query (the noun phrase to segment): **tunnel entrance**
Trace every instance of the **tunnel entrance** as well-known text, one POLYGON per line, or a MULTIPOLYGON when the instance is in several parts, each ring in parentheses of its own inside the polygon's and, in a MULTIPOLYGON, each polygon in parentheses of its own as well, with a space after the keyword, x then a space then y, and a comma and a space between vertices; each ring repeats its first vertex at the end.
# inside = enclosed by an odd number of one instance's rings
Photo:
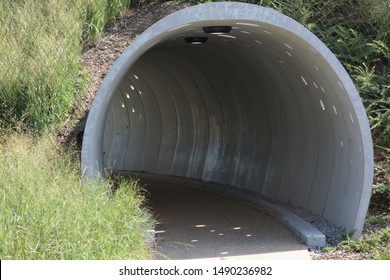
POLYGON ((100 176, 106 168, 118 173, 133 172, 190 179, 230 186, 244 192, 267 197, 276 201, 303 208, 326 219, 349 232, 354 231, 356 237, 361 233, 370 197, 373 172, 372 142, 367 118, 358 94, 347 73, 335 57, 318 38, 293 20, 270 9, 248 4, 223 2, 200 5, 184 9, 161 20, 140 35, 119 58, 106 77, 95 99, 87 120, 82 151, 82 163, 86 179, 100 176))

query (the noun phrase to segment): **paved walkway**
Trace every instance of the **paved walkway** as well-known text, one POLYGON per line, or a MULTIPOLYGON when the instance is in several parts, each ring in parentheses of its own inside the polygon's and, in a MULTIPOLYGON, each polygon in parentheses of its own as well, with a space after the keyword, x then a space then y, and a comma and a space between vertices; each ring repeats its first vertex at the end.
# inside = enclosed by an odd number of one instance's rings
POLYGON ((269 216, 243 203, 205 191, 175 184, 150 181, 143 181, 145 188, 150 194, 148 200, 158 222, 156 229, 157 245, 155 259, 200 259, 290 259, 309 260, 310 256, 305 245, 299 242, 281 223, 269 216))

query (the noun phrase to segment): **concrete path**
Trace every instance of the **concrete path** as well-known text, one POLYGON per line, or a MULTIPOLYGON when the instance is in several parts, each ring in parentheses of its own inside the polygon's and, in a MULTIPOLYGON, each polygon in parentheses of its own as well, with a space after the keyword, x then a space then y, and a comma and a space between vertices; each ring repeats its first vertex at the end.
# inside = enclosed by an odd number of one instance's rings
POLYGON ((149 193, 149 206, 154 213, 157 220, 156 233, 157 241, 155 259, 235 259, 288 259, 309 260, 310 256, 305 245, 298 241, 281 223, 267 215, 243 203, 205 191, 175 184, 152 181, 142 181, 142 184, 149 193))

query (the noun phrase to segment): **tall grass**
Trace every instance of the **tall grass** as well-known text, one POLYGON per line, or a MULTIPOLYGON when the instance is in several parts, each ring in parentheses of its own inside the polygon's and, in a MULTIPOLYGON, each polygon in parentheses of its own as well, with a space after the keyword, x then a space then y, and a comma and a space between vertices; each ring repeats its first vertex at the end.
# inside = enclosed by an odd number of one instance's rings
POLYGON ((22 121, 30 128, 38 132, 53 129, 67 114, 70 108, 74 104, 76 97, 82 96, 82 85, 84 81, 80 59, 83 48, 95 42, 100 35, 107 21, 114 18, 130 5, 130 0, 34 0, 27 1, 21 0, 1 0, 0 6, 0 125, 5 126, 22 121))
POLYGON ((75 160, 71 152, 60 152, 50 137, 44 136, 37 138, 27 133, 7 133, 0 136, 0 259, 146 259, 150 258, 150 252, 146 242, 145 235, 151 226, 148 213, 140 207, 143 199, 138 190, 137 184, 133 182, 122 183, 114 195, 110 193, 110 183, 90 184, 83 186, 80 181, 80 169, 74 164, 75 160))
POLYGON ((84 47, 94 43, 98 39, 102 33, 107 21, 111 21, 116 19, 119 14, 119 16, 131 5, 131 0, 86 0, 84 6, 84 16, 85 14, 84 23, 84 34, 83 41, 84 47))
POLYGON ((81 52, 86 46, 95 42, 100 35, 107 21, 115 18, 130 4, 130 0, 1 0, 0 5, 0 187, 0 259, 144 259, 151 256, 144 236, 151 225, 147 212, 140 208, 143 199, 134 182, 121 183, 115 195, 110 194, 110 182, 82 186, 80 167, 73 162, 80 162, 71 153, 59 151, 51 138, 45 135, 64 119, 69 109, 82 94, 84 78, 81 66, 81 52), (21 121, 25 132, 14 132, 21 121))
POLYGON ((82 28, 78 7, 70 5, 64 0, 26 1, 1 0, 0 6, 0 108, 2 123, 10 124, 14 120, 23 120, 31 128, 37 131, 44 130, 63 118, 74 101, 74 97, 78 87, 78 76, 80 72, 80 39, 82 28))

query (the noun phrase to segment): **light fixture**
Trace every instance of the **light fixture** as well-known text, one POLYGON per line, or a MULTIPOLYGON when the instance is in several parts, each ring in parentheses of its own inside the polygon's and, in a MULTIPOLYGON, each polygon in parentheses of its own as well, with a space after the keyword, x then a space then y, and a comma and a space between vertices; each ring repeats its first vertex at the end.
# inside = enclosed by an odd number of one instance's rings
POLYGON ((208 38, 209 37, 186 37, 185 39, 186 43, 188 43, 193 45, 197 45, 202 44, 207 42, 208 38))
POLYGON ((208 34, 223 34, 230 33, 230 32, 232 28, 231 26, 206 26, 208 27, 203 27, 203 31, 208 34))

